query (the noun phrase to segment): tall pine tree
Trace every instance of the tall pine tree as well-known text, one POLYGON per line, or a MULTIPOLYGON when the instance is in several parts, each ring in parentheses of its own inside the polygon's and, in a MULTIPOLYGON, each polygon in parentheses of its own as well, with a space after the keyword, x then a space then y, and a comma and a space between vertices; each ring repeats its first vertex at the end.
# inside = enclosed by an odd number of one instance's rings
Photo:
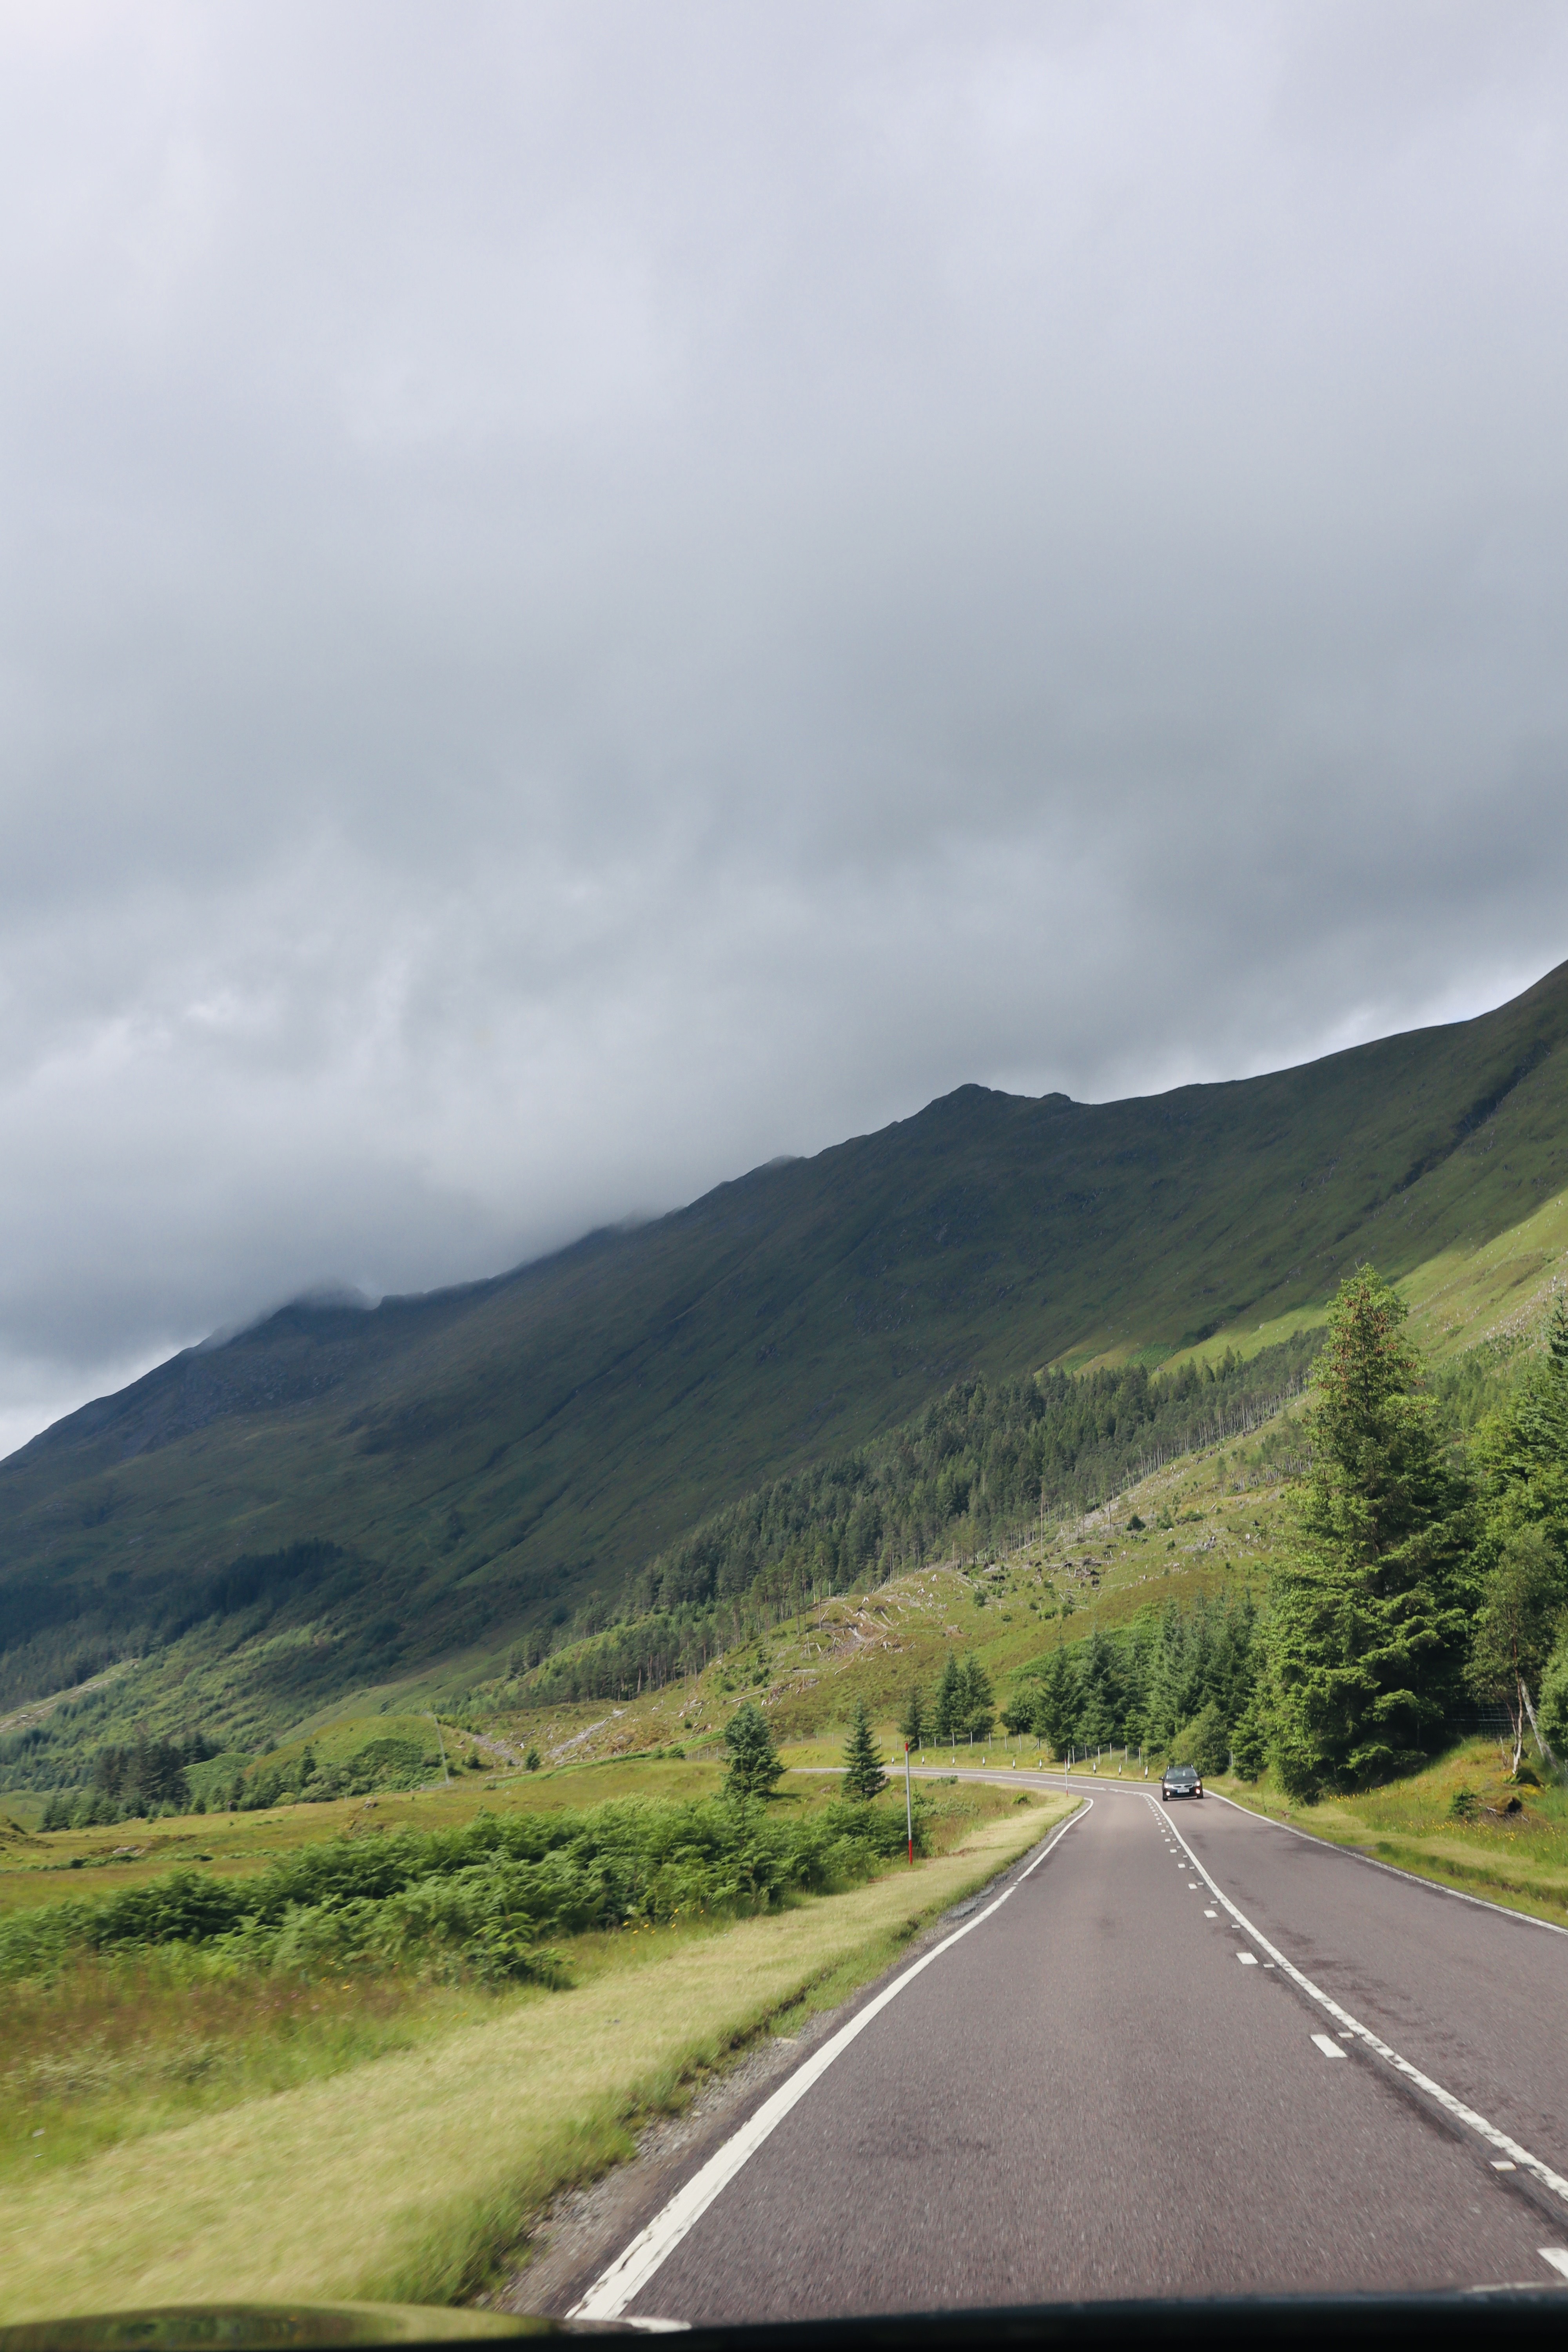
POLYGON ((956 1720, 956 1733, 975 1740, 982 1740, 989 1737, 994 1719, 994 1695, 989 1676, 977 1656, 971 1654, 958 1669, 959 1695, 956 1720))
POLYGON ((886 1775, 882 1769, 863 1697, 857 1696, 845 1750, 844 1789, 847 1795, 868 1801, 879 1795, 886 1785, 886 1775))
POLYGON ((1056 1759, 1062 1760, 1075 1738, 1080 1695, 1072 1660, 1065 1645, 1052 1650, 1041 1677, 1034 1711, 1033 1728, 1048 1745, 1056 1759))
POLYGON ((1485 1551, 1497 1558, 1510 1536, 1526 1527, 1540 1526, 1558 1557, 1568 1556, 1568 1294, 1558 1292, 1548 1326, 1544 1357, 1528 1369, 1515 1394, 1479 1431, 1475 1450, 1481 1478, 1486 1520, 1485 1551))
POLYGON ((784 1770, 772 1729, 764 1715, 753 1701, 745 1701, 731 1718, 724 1733, 724 1744, 731 1759, 725 1785, 727 1794, 739 1799, 767 1797, 784 1770))
POLYGON ((1551 1654, 1568 1596, 1562 1562, 1540 1524, 1525 1524, 1505 1538, 1500 1555, 1486 1578, 1473 1622, 1468 1679, 1481 1696, 1501 1701, 1509 1714, 1513 1738, 1513 1771, 1518 1775, 1528 1723, 1542 1737, 1531 1693, 1541 1689, 1541 1675, 1551 1654))
POLYGON ((1111 1745, 1117 1738, 1121 1709, 1117 1661, 1114 1653, 1096 1626, 1091 1634, 1079 1670, 1079 1727, 1085 1748, 1111 1745))
POLYGON ((947 1654, 937 1688, 934 1707, 934 1729, 937 1739, 944 1744, 957 1738, 963 1716, 965 1691, 963 1679, 955 1654, 950 1651, 947 1654))
POLYGON ((1366 1782, 1415 1765, 1437 1730, 1462 1671, 1469 1594, 1468 1496, 1448 1467, 1426 1402, 1415 1393, 1418 1363, 1401 1329, 1407 1309, 1374 1270, 1364 1266, 1343 1282, 1330 1311, 1328 1339, 1316 1364, 1309 1417, 1312 1468, 1297 1505, 1288 1556, 1275 1574, 1268 1639, 1272 1757, 1286 1791, 1301 1796, 1366 1782))

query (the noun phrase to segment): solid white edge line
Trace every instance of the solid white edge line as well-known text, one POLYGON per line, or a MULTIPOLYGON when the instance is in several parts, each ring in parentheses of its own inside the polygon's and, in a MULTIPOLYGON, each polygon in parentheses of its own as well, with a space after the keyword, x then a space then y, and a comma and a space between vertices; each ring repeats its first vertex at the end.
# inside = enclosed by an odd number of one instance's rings
POLYGON ((1215 1897, 1238 1925, 1308 1996, 1350 2032, 1457 2119, 1503 2155, 1507 2155, 1564 2201, 1568 2203, 1568 2180, 1395 2052, 1309 1979, 1254 1926, 1224 1892, 1177 1830, 1196 1870, 1209 1886, 1215 1897))
POLYGON ((1472 1894, 1437 1880, 1391 1864, 1264 1813, 1213 1790, 1209 1792, 1218 1801, 1242 1813, 1247 1818, 1286 1831, 1325 1851, 1396 1876, 1412 1885, 1426 1887, 1523 1925, 1540 1927, 1561 1936, 1568 1936, 1568 1927, 1472 1894))
POLYGON ((920 1974, 1000 1908, 1049 1854, 1066 1832, 1092 1809, 1093 1799, 1083 1795, 1078 1809, 1060 1823, 1037 1854, 997 1897, 942 1939, 868 2003, 787 2079, 688 2181, 595 2281, 567 2315, 574 2320, 617 2320, 739 2170, 848 2044, 920 1974))
MULTIPOLYGON (((1241 1813, 1245 1817, 1303 1839, 1320 1850, 1358 1863, 1525 1926, 1539 1927, 1562 1936, 1568 1936, 1568 1927, 1469 1893, 1443 1881, 1401 1867, 1270 1815, 1210 1788, 1205 1796, 1241 1813)), ((1121 1792, 1143 1796, 1146 1801, 1153 1801, 1149 1790, 1135 1782, 1121 1783, 1121 1792)), ((1031 1780, 1055 1785, 1047 1772, 1030 1772, 1031 1780)), ((1096 1780, 1096 1786, 1108 1789, 1118 1785, 1108 1779, 1096 1780)), ((996 1778, 994 1774, 976 1774, 976 1778, 996 1778)), ((1168 1820, 1166 1813, 1157 1811, 1157 1818, 1168 1820)))

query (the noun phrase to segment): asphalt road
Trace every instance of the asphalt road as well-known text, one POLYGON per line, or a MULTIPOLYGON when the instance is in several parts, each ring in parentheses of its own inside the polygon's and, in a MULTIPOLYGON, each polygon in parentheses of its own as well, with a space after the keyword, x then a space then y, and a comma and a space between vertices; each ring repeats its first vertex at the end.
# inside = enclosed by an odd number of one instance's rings
POLYGON ((1563 2284, 1568 2323, 1568 1937, 1406 1879, 1212 1799, 1163 1808, 1138 1783, 1075 1780, 1092 1803, 994 1888, 915 1968, 895 1972, 664 2203, 577 2303, 581 2316, 699 2324, 1079 2298, 1563 2284))

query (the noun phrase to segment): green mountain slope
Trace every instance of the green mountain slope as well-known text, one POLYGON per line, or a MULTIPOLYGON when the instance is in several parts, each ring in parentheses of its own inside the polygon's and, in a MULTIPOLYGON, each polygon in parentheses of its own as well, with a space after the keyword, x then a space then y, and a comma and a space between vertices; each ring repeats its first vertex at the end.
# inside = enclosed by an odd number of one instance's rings
POLYGON ((902 1422, 958 1377, 1137 1355, 1150 1362, 1239 1333, 1254 1347, 1316 1318, 1343 1268, 1362 1257, 1443 1297, 1469 1285, 1456 1331, 1563 1245, 1554 1223, 1568 1161, 1568 965, 1511 1003, 1475 1021, 1400 1036, 1275 1076, 1096 1107, 963 1088, 879 1133, 752 1173, 654 1224, 601 1234, 495 1281, 368 1310, 347 1303, 300 1304, 223 1344, 184 1353, 118 1396, 89 1406, 0 1465, 0 1700, 26 1697, 130 1647, 202 1638, 210 1705, 296 1711, 574 1609, 593 1591, 611 1600, 650 1556, 742 1492, 902 1422))

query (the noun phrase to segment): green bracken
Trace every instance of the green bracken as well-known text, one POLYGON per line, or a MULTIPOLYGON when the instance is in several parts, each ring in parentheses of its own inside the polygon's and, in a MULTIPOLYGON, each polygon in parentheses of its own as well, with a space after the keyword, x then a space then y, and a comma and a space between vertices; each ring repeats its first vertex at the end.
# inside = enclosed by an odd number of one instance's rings
POLYGON ((753 1804, 627 1802, 586 1812, 482 1814, 461 1828, 309 1843, 255 1876, 234 1880, 193 1868, 178 1869, 99 1903, 58 1902, 0 1918, 0 1979, 47 1977, 80 1953, 174 1945, 209 1948, 230 1965, 313 1973, 353 1964, 402 1966, 447 1958, 478 1979, 559 1978, 561 1962, 543 1939, 706 1913, 737 1916, 765 1910, 795 1894, 831 1892, 859 1882, 904 1846, 903 1819, 860 1804, 829 1803, 790 1817, 770 1817, 753 1804))

